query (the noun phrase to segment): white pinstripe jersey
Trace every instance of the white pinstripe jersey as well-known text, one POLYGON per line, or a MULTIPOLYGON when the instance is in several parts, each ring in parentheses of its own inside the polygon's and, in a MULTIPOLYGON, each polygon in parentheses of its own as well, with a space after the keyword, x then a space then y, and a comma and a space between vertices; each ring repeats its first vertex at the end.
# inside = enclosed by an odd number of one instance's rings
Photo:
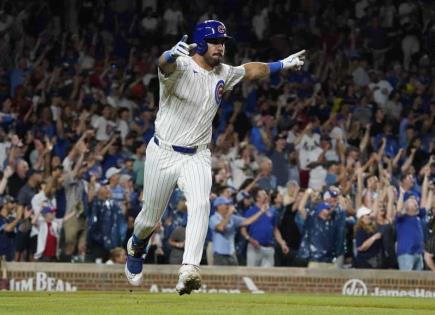
POLYGON ((222 99, 223 93, 232 89, 245 76, 245 70, 243 66, 234 67, 224 64, 220 64, 210 71, 203 69, 190 57, 178 57, 176 60, 176 70, 168 76, 163 75, 159 68, 160 94, 160 102, 155 125, 156 134, 158 138, 169 143, 182 146, 193 146, 207 144, 211 141, 212 133, 212 122, 222 99))

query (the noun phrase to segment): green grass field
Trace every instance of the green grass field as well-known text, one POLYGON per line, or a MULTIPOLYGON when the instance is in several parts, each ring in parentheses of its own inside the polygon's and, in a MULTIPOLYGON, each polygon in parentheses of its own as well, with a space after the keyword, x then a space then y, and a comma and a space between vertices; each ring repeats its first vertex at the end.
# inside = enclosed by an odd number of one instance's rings
POLYGON ((347 314, 392 314, 396 315, 405 314, 435 314, 435 299, 355 297, 267 294, 262 295, 244 294, 226 295, 218 294, 193 294, 189 296, 178 296, 174 294, 153 294, 120 292, 114 293, 81 292, 71 293, 51 293, 47 292, 33 293, 0 292, 0 314, 10 315, 23 314, 41 315, 88 314, 96 315, 123 314, 148 314, 152 315, 165 314, 217 314, 221 315, 246 314, 265 314, 270 315, 287 314, 332 314, 336 315, 347 314))

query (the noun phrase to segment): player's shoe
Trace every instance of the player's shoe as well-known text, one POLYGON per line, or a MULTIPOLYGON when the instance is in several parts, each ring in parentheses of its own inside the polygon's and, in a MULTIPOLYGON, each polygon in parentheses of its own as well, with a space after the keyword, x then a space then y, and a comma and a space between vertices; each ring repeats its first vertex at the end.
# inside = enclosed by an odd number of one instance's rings
POLYGON ((179 278, 178 282, 176 286, 176 291, 181 295, 186 294, 190 294, 191 291, 200 289, 201 285, 201 277, 199 271, 199 267, 189 264, 180 266, 182 267, 179 270, 179 278))
POLYGON ((131 237, 127 244, 127 261, 125 265, 124 271, 129 283, 134 286, 138 286, 142 285, 143 281, 143 277, 142 273, 143 265, 147 250, 142 250, 143 254, 138 257, 133 246, 133 237, 131 237))

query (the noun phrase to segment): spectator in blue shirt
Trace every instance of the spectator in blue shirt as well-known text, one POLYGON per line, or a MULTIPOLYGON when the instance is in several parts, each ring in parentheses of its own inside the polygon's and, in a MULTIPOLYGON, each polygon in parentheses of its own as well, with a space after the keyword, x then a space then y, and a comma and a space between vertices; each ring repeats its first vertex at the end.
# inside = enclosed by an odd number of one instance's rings
POLYGON ((245 212, 245 217, 249 218, 254 215, 260 212, 265 212, 257 220, 246 228, 242 228, 241 233, 249 243, 247 249, 247 265, 250 266, 273 267, 275 263, 275 248, 274 250, 275 240, 281 247, 282 251, 285 255, 290 251, 286 243, 283 239, 280 231, 277 226, 278 221, 276 211, 269 205, 269 196, 265 190, 260 188, 258 189, 253 189, 252 194, 255 198, 255 202, 253 206, 245 212))
POLYGON ((426 220, 426 207, 432 206, 427 204, 429 199, 428 197, 428 190, 429 182, 428 178, 429 172, 426 172, 424 178, 422 186, 422 197, 419 205, 417 196, 412 192, 407 192, 400 186, 400 193, 397 205, 397 212, 395 222, 397 237, 397 256, 399 269, 408 271, 413 270, 423 270, 424 237, 425 233, 424 229, 426 220))
POLYGON ((265 207, 256 213, 246 218, 234 213, 236 210, 231 201, 223 197, 219 197, 215 199, 214 204, 216 208, 216 212, 211 216, 209 225, 212 232, 214 265, 238 265, 238 262, 235 250, 235 236, 239 227, 250 225, 260 218, 268 210, 265 207))
POLYGON ((340 257, 344 255, 344 249, 346 216, 344 212, 340 207, 337 202, 338 193, 332 190, 330 190, 324 193, 324 201, 320 202, 313 210, 308 213, 303 214, 305 217, 304 233, 301 245, 298 254, 300 258, 310 261, 315 262, 331 263, 340 257))
POLYGON ((0 201, 1 208, 0 213, 0 257, 5 256, 6 261, 13 261, 15 257, 15 243, 16 227, 22 217, 23 211, 23 207, 18 207, 16 213, 13 212, 16 207, 15 200, 9 196, 4 196, 0 201))
POLYGON ((112 200, 110 189, 106 186, 100 186, 97 197, 93 199, 88 219, 88 242, 87 246, 88 254, 87 261, 94 261, 99 258, 105 261, 109 258, 110 250, 116 247, 122 246, 126 234, 127 226, 125 216, 121 209, 113 199, 112 200))

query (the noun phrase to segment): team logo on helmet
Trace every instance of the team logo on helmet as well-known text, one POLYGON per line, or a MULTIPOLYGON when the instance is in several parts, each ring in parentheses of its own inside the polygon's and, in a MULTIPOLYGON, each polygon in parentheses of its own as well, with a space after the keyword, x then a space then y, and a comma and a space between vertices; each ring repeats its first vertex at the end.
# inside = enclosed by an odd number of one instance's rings
POLYGON ((226 30, 224 25, 219 25, 217 28, 218 32, 222 34, 224 34, 226 30))
POLYGON ((217 82, 215 89, 215 98, 217 105, 220 105, 222 98, 224 90, 224 83, 226 83, 222 80, 221 80, 217 82))

